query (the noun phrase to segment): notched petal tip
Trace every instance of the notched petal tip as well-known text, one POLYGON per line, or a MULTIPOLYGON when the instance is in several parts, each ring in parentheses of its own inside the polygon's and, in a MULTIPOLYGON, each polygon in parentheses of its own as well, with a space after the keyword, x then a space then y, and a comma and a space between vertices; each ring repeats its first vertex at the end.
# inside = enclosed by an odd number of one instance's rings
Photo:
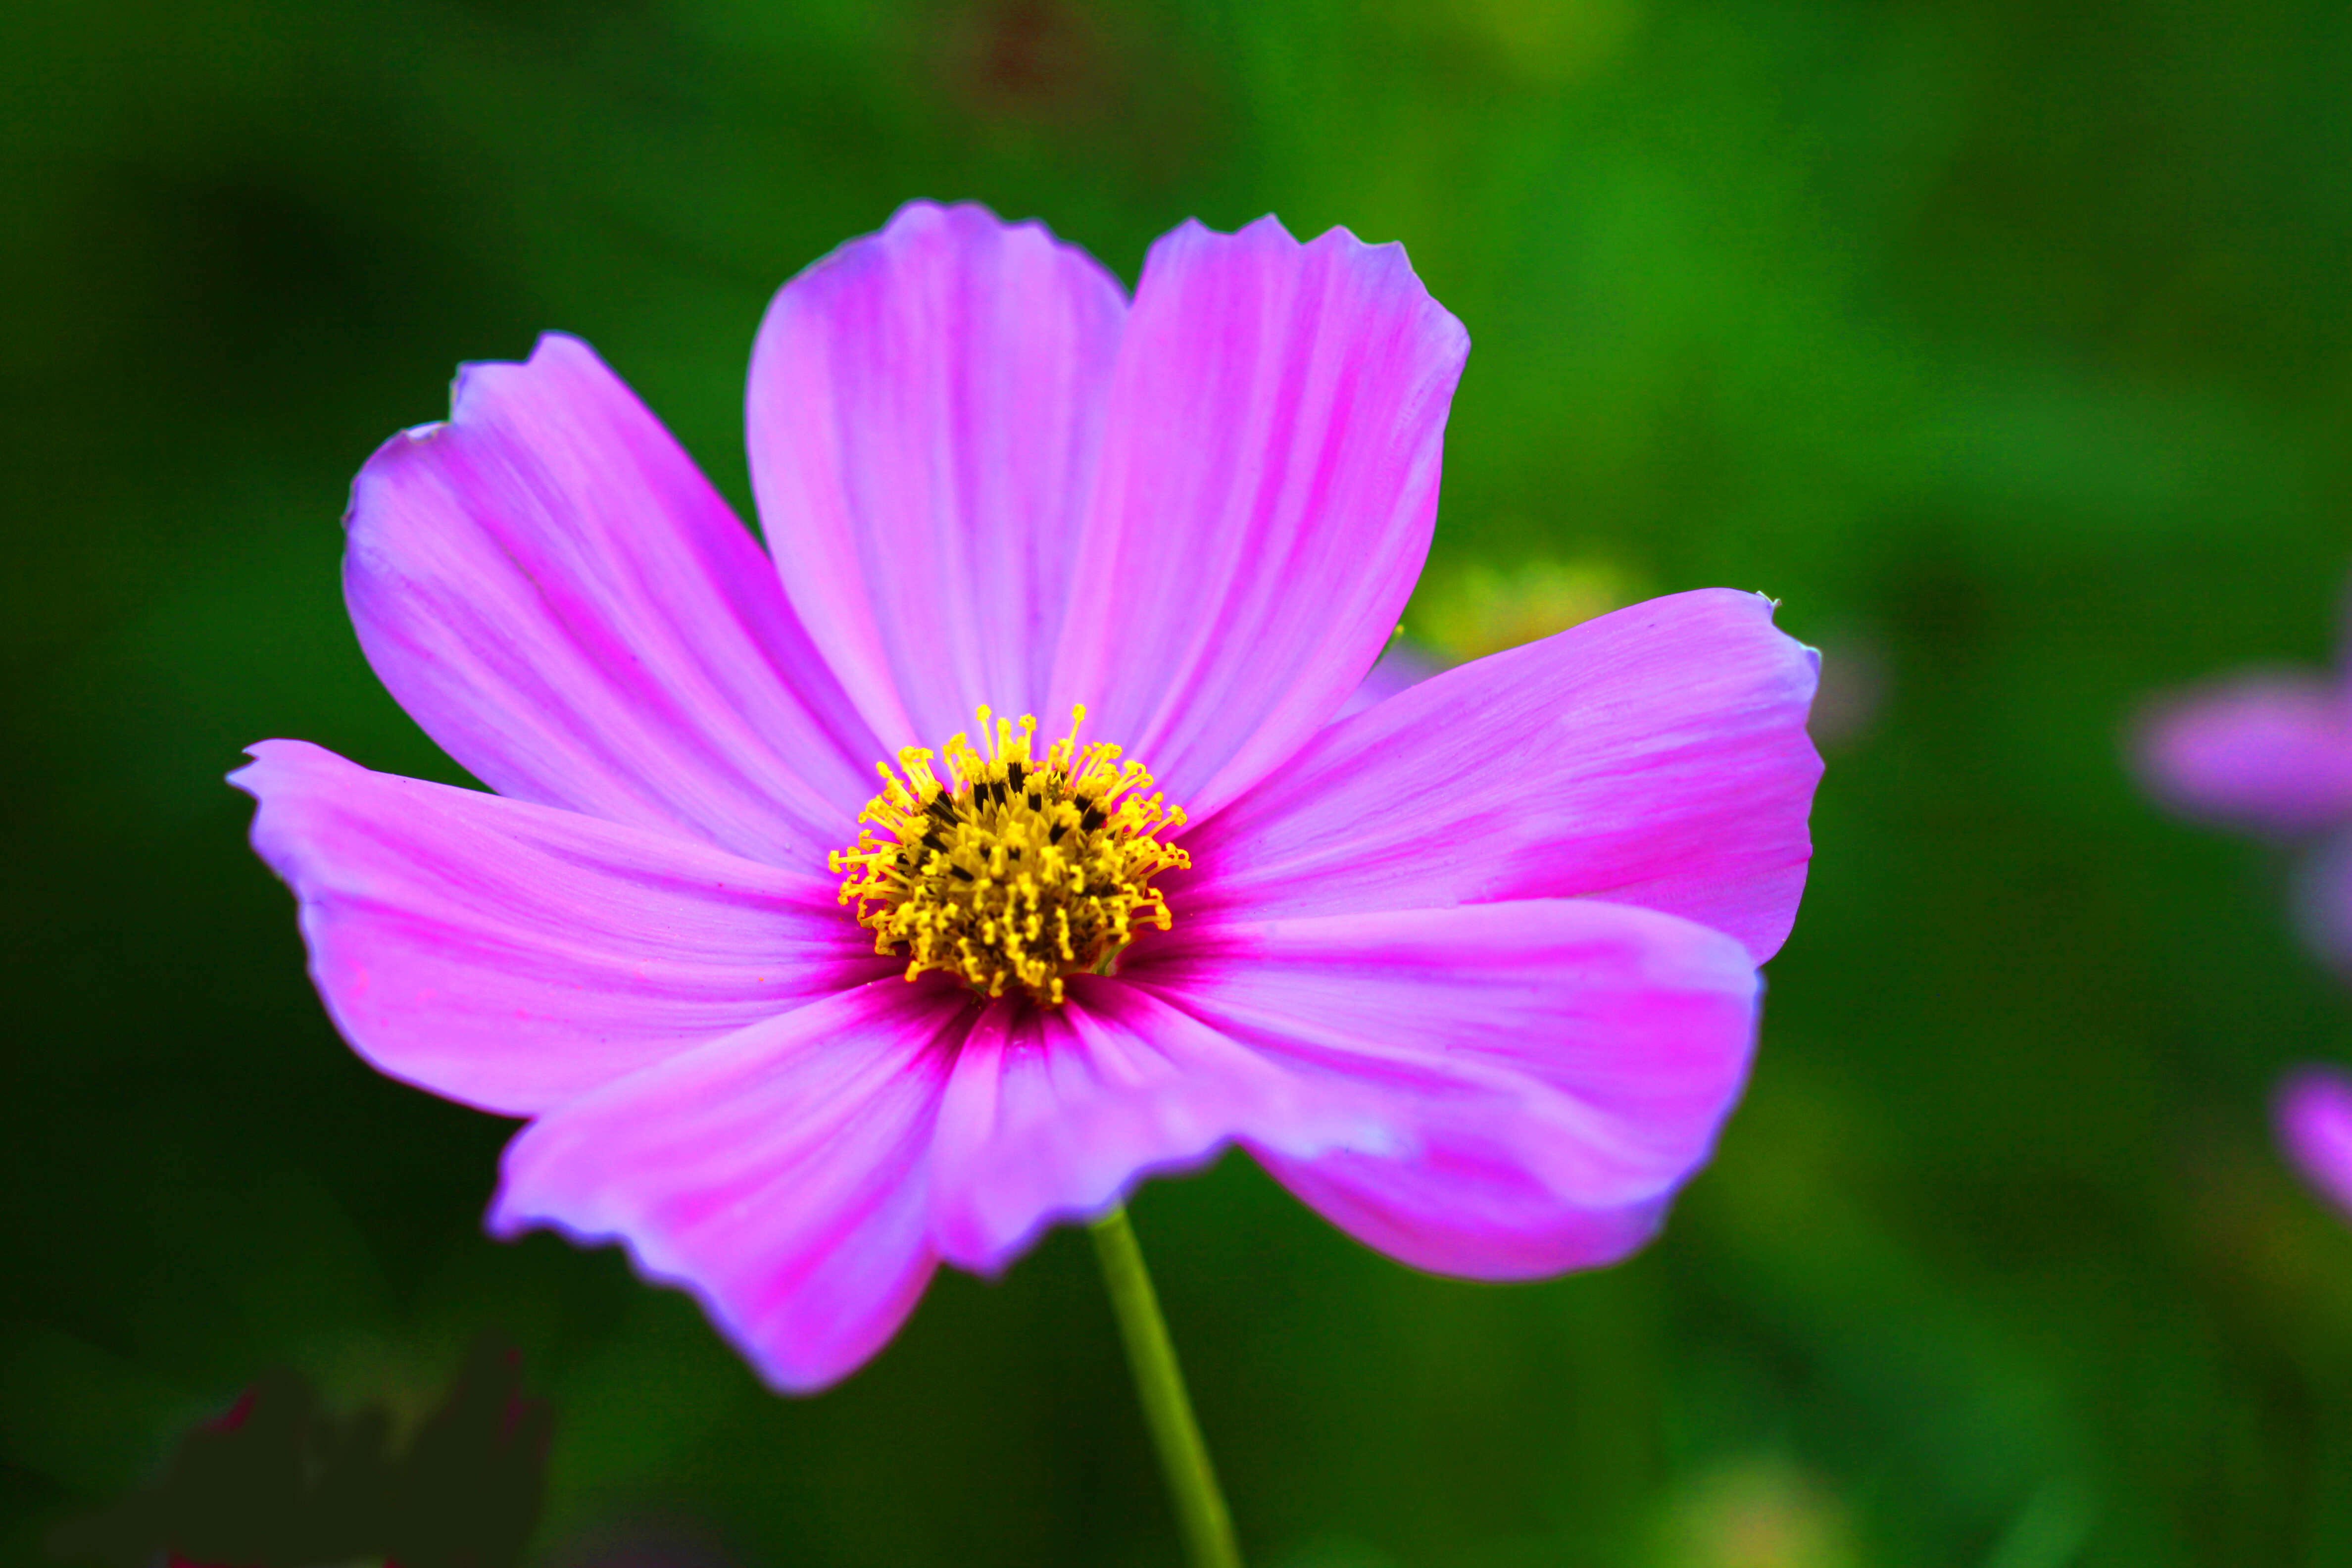
POLYGON ((474 424, 494 411, 483 405, 515 393, 519 384, 551 375, 589 375, 610 378, 614 374, 586 340, 558 329, 540 332, 528 354, 520 359, 490 359, 461 362, 451 382, 449 416, 436 426, 474 424))
POLYGON ((461 362, 449 383, 447 415, 404 427, 380 444, 355 475, 342 521, 348 533, 362 510, 367 488, 410 457, 430 459, 435 454, 420 450, 486 423, 487 404, 517 390, 516 378, 553 372, 612 374, 592 347, 575 335, 549 330, 539 334, 529 355, 520 360, 500 359, 461 362))
POLYGON ((982 206, 912 203, 880 231, 851 239, 783 285, 768 306, 752 351, 745 414, 751 482, 785 589, 832 668, 887 746, 935 745, 968 723, 976 704, 1041 713, 1102 437, 1107 393, 1128 310, 1124 289, 1097 262, 1033 219, 1007 224, 982 206))
POLYGON ((879 229, 851 237, 804 267, 772 296, 768 313, 772 317, 797 292, 835 272, 884 264, 910 247, 940 240, 966 244, 992 239, 1045 246, 1066 261, 1076 261, 1108 283, 1124 299, 1126 292, 1106 268, 1081 246, 1060 237, 1041 216, 1007 220, 983 203, 969 200, 943 204, 929 198, 913 198, 901 205, 879 229))
POLYGON ((461 368, 448 417, 429 441, 395 434, 360 469, 346 517, 343 592, 362 647, 384 686, 454 760, 500 794, 682 835, 780 865, 821 851, 864 795, 873 742, 808 644, 761 549, 665 427, 584 342, 548 331, 525 361, 480 361, 461 368))
POLYGON ((226 783, 261 802, 267 792, 282 783, 289 782, 306 765, 324 770, 345 769, 356 773, 365 772, 354 763, 315 743, 293 739, 274 738, 253 742, 242 750, 248 761, 226 774, 226 783))
POLYGON ((1654 1235, 1672 1195, 1711 1156, 1717 1133, 1743 1089, 1756 1035, 1758 978, 1744 946, 1728 934, 1653 910, 1587 900, 1535 901, 1234 925, 1178 938, 1135 978, 1181 1001, 1186 1014, 1312 1081, 1372 1096, 1393 1132, 1385 1147, 1344 1142, 1327 1151, 1293 1151, 1244 1141, 1276 1178, 1358 1238, 1421 1269, 1478 1279, 1526 1279, 1615 1261, 1654 1235))
POLYGON ((724 1302, 686 1269, 662 1267, 650 1260, 625 1228, 575 1226, 554 1215, 532 1212, 509 1201, 507 1187, 502 1183, 484 1217, 484 1232, 496 1241, 516 1245, 535 1232, 545 1232, 583 1251, 614 1246, 622 1252, 632 1272, 650 1287, 677 1290, 694 1301, 708 1324, 772 1392, 789 1397, 809 1397, 827 1391, 854 1376, 896 1331, 895 1326, 854 1357, 806 1359, 796 1353, 797 1346, 763 1341, 734 1320, 724 1302))
POLYGON ((689 842, 478 792, 376 773, 303 742, 268 742, 230 782, 257 800, 250 835, 256 851, 295 893, 313 982, 339 1030, 362 1058, 390 1077, 498 1114, 537 1114, 680 1052, 892 970, 843 926, 826 884, 689 842))
POLYGON ((892 978, 848 988, 653 1066, 541 1115, 509 1143, 488 1225, 501 1237, 543 1226, 584 1243, 620 1242, 642 1277, 690 1290, 720 1331, 778 1389, 805 1393, 836 1381, 878 1352, 912 1310, 938 1261, 925 1234, 931 1126, 942 1076, 969 1018, 964 997, 892 978))
POLYGON ((1304 245, 1270 218, 1226 236, 1190 222, 1160 239, 1147 257, 1114 377, 1104 454, 1046 706, 1084 700, 1106 731, 1145 756, 1196 823, 1203 823, 1290 755, 1339 709, 1388 639, 1425 557, 1436 511, 1444 422, 1467 350, 1467 333, 1423 286, 1400 246, 1370 247, 1336 228, 1304 245))
POLYGON ((1294 263, 1309 259, 1335 261, 1365 275, 1386 278, 1405 286, 1427 306, 1435 326, 1458 340, 1465 355, 1470 339, 1460 320, 1435 300, 1413 264, 1402 240, 1366 241, 1344 225, 1333 225, 1306 241, 1297 237, 1276 215, 1269 213, 1229 233, 1207 226, 1196 218, 1189 218, 1153 244, 1146 271, 1166 248, 1170 264, 1192 258, 1178 253, 1228 248, 1245 254, 1255 251, 1287 256, 1294 263))

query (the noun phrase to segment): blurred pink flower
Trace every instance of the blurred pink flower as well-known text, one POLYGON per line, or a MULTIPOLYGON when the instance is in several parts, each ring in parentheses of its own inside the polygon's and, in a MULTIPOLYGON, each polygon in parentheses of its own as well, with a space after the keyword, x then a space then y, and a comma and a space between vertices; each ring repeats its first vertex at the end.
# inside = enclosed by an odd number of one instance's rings
POLYGON ((2183 816, 2272 837, 2326 839, 2305 861, 2299 881, 2296 918, 2306 942, 2338 963, 2352 964, 2352 837, 2341 831, 2352 826, 2352 690, 2343 679, 2299 671, 2254 670, 2162 699, 2141 721, 2136 740, 2137 768, 2151 795, 2183 816))
POLYGON ((2337 685, 2317 677, 2264 672, 2251 674, 2180 695, 2157 710, 2145 728, 2142 753, 2149 784, 2159 798, 2188 816, 2251 830, 2292 835, 2334 828, 2352 821, 2352 701, 2337 685))
POLYGON ((2280 1146, 2304 1179, 2347 1218, 2352 1220, 2352 1076, 2337 1069, 2315 1066, 2298 1068, 2283 1079, 2274 1100, 2274 1121, 2280 1146))
POLYGON ((1389 637, 1428 549, 1446 409, 1468 345, 1403 258, 1336 229, 1303 246, 1270 218, 1226 237, 1188 223, 1154 246, 1131 303, 1100 266, 1037 226, 919 203, 789 282, 766 315, 751 360, 747 430, 765 553, 667 433, 583 343, 550 335, 526 363, 468 366, 447 422, 394 437, 362 468, 348 520, 345 591, 363 648, 394 696, 495 795, 372 773, 302 742, 263 742, 234 781, 259 799, 254 843, 296 892, 313 977, 341 1032, 380 1070, 483 1110, 530 1120, 507 1149, 490 1226, 622 1241, 645 1275, 685 1286, 777 1387, 804 1391, 845 1375, 886 1342, 940 1262, 997 1271, 1054 1221, 1103 1214, 1149 1173, 1197 1165, 1235 1142, 1347 1232, 1416 1267, 1480 1279, 1526 1278, 1617 1259, 1651 1236, 1738 1095, 1754 1042, 1757 975, 1794 920, 1819 761, 1802 729, 1817 665, 1754 595, 1706 590, 1644 603, 1436 677, 1332 724, 1389 637), (1119 756, 985 721, 965 741, 977 705, 1058 717, 1078 704, 1119 756))

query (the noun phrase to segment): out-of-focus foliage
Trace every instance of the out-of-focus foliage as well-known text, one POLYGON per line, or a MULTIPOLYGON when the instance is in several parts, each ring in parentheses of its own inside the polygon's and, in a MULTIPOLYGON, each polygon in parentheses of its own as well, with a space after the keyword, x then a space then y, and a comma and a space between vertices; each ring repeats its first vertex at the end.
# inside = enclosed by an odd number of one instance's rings
POLYGON ((996 1284, 946 1279, 875 1366, 814 1402, 767 1396, 681 1298, 635 1284, 616 1256, 478 1234, 504 1126, 373 1076, 338 1043, 305 983, 288 898, 242 845, 247 805, 218 782, 249 740, 296 734, 380 768, 455 776, 372 681, 341 612, 336 519, 355 465, 393 428, 436 416, 458 359, 520 356, 546 326, 590 338, 740 500, 740 379, 759 310, 783 277, 919 194, 1042 216, 1131 279, 1150 237, 1187 216, 1400 238, 1476 345, 1453 420, 1437 557, 1407 629, 1429 646, 1475 641, 1477 614, 1557 617, 1569 599, 1722 584, 1769 590, 1828 660, 1817 873, 1795 938, 1772 969, 1766 1044, 1748 1103, 1655 1248, 1615 1272, 1504 1290, 1423 1279, 1353 1247, 1235 1158, 1136 1207, 1248 1544, 1270 1568, 2311 1565, 2352 1560, 2352 1236, 2290 1182, 2265 1141, 2263 1094, 2290 1058, 2352 1056, 2345 996, 2292 945, 2270 859, 2157 818, 2130 792, 2116 738, 2138 693, 2243 659, 2326 658, 2352 542, 2352 10, 2318 1, 1358 0, 1356 4, 697 0, 19 0, 0 9, 5 601, 6 1055, 0 1125, 0 1556, 29 1561, 53 1522, 123 1493, 265 1365, 299 1365, 336 1403, 423 1415, 480 1327, 513 1336, 558 1413, 542 1552, 587 1563, 597 1541, 675 1538, 738 1564, 1172 1563, 1174 1540, 1083 1242, 1057 1236, 996 1284))
POLYGON ((377 1405, 347 1415, 323 1409, 307 1378, 287 1368, 266 1373, 223 1415, 184 1434, 161 1476, 99 1512, 69 1521, 50 1536, 52 1554, 127 1568, 152 1568, 158 1560, 250 1568, 293 1568, 385 1560, 416 1568, 513 1568, 531 1542, 543 1491, 551 1410, 523 1396, 518 1358, 488 1335, 478 1341, 447 1398, 394 1448, 388 1412, 377 1405))

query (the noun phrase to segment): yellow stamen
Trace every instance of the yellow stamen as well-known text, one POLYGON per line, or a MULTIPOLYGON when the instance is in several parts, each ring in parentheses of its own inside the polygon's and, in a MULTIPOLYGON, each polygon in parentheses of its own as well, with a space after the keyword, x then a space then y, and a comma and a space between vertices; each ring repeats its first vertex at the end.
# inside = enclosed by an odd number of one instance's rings
POLYGON ((1184 813, 1165 804, 1147 769, 1108 742, 1077 740, 1086 710, 1074 707, 1069 733, 1035 755, 1035 718, 1000 719, 985 705, 976 711, 981 748, 960 731, 944 745, 946 780, 932 772, 932 752, 910 746, 898 752, 898 770, 877 763, 885 785, 861 813, 856 844, 829 856, 829 868, 844 877, 839 898, 875 935, 877 954, 907 953, 908 981, 929 970, 950 972, 990 998, 1017 986, 1040 1004, 1059 1005, 1068 973, 1105 972, 1144 920, 1165 931, 1171 917, 1153 876, 1191 864, 1185 851, 1156 837, 1183 826, 1184 813))

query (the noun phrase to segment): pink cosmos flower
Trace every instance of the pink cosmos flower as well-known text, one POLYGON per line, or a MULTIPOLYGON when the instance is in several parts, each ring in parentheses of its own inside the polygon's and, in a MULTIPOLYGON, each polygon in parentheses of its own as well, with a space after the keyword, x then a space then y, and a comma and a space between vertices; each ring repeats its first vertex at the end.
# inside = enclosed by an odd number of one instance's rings
POLYGON ((1197 1165, 1235 1143, 1350 1235, 1423 1269, 1518 1279, 1615 1260, 1650 1237, 1738 1095, 1756 1029, 1757 968, 1785 939, 1803 882, 1817 757, 1802 729, 1816 666, 1755 595, 1709 590, 1649 602, 1442 675, 1332 723, 1394 627, 1431 539, 1444 416, 1468 345, 1402 253, 1335 230, 1302 246, 1270 217, 1229 237, 1188 223, 1155 245, 1131 302, 1102 268, 1037 226, 918 203, 789 282, 761 324, 751 367, 747 431, 765 553, 665 431, 583 343, 550 335, 525 363, 468 366, 446 422, 395 436, 361 471, 348 520, 346 595, 364 651, 397 700, 495 795, 373 773, 301 742, 264 742, 234 781, 258 799, 255 845, 296 892, 313 977, 342 1034, 382 1071, 529 1125, 508 1147, 489 1226, 622 1242, 645 1275, 687 1287, 775 1386, 806 1391, 844 1376, 886 1342, 940 1263, 997 1271, 1053 1222, 1103 1214, 1148 1173, 1197 1165))
POLYGON ((2332 1068, 2306 1067, 2289 1074, 2281 1083, 2274 1102, 2274 1121, 2281 1148, 2304 1179, 2346 1218, 2352 1219, 2352 1077, 2332 1068))
POLYGON ((2352 684, 2310 671, 2254 670, 2161 700, 2141 722, 2136 740, 2137 768, 2151 795, 2185 816, 2273 837, 2322 840, 2299 878, 2297 919, 2305 938, 2316 951, 2342 965, 2352 966, 2352 835, 2342 831, 2352 826, 2352 684))

